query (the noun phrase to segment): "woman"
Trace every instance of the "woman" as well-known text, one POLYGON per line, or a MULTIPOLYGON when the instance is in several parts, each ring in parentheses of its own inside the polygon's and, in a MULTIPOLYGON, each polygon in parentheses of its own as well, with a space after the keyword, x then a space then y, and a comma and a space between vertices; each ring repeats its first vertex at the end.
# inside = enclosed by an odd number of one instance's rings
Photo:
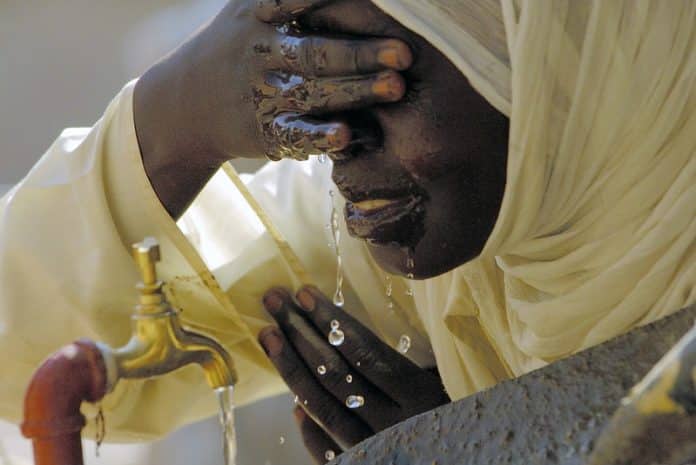
MULTIPOLYGON (((239 369, 238 402, 250 401, 283 389, 254 339, 256 335, 305 408, 298 413, 315 455, 356 441, 396 421, 447 400, 437 378, 424 368, 436 364, 450 398, 457 399, 669 314, 694 301, 694 129, 693 3, 520 2, 376 1, 396 21, 366 1, 306 2, 298 0, 260 6, 259 17, 271 23, 294 20, 288 39, 262 35, 247 3, 231 3, 206 29, 150 71, 134 87, 126 88, 91 132, 65 134, 23 182, 2 201, 3 345, 23 354, 4 368, 2 414, 17 418, 16 401, 29 374, 43 356, 78 336, 88 336, 118 345, 127 339, 131 283, 135 282, 126 247, 147 235, 157 235, 163 247, 162 273, 187 324, 213 334, 233 353, 239 369), (320 151, 333 153, 335 186, 346 196, 347 229, 366 242, 345 239, 339 244, 347 278, 345 310, 365 323, 361 327, 313 288, 302 288, 295 304, 285 290, 266 291, 271 285, 294 289, 306 282, 333 293, 335 262, 324 227, 330 212, 328 165, 282 162, 265 168, 244 186, 230 171, 217 174, 180 221, 190 243, 173 222, 223 160, 236 156, 269 154, 299 157, 320 151), (347 52, 296 53, 293 29, 395 37, 409 45, 414 61, 403 46, 391 41, 392 59, 341 60, 347 52), (378 341, 372 332, 391 345, 408 335, 410 362, 378 341), (337 347, 325 343, 335 318, 346 339, 337 347), (264 303, 282 330, 271 329, 257 303, 265 293, 264 303), (364 398, 355 410, 342 406, 349 394, 364 398), (421 281, 388 278, 380 268, 421 281), (324 425, 329 436, 302 414, 304 410, 324 425), (23 276, 23 286, 10 286, 11 276, 23 276), (61 249, 45 244, 46 229, 61 249), (67 270, 64 263, 77 255, 82 258, 67 270), (328 378, 317 369, 325 357, 328 378), (241 84, 252 92, 224 90, 241 84), (26 276, 42 277, 33 287, 26 276), (38 216, 42 231, 31 230, 38 216)), ((147 437, 213 412, 213 402, 197 374, 186 371, 156 381, 120 385, 104 404, 111 436, 147 437)))

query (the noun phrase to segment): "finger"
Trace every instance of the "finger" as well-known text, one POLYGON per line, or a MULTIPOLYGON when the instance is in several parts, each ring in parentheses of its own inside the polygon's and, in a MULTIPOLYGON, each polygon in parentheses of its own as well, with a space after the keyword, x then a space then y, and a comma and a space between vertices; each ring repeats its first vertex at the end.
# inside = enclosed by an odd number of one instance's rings
POLYGON ((294 410, 296 422, 301 432, 303 443, 315 460, 317 464, 323 464, 331 460, 342 452, 341 448, 333 440, 322 428, 307 415, 301 407, 297 406, 294 410))
POLYGON ((364 76, 355 76, 328 78, 308 79, 297 76, 289 76, 277 73, 269 73, 266 78, 266 84, 277 91, 273 98, 276 108, 282 111, 294 111, 307 114, 318 115, 362 108, 379 103, 395 102, 402 98, 406 90, 406 85, 402 76, 394 71, 385 71, 380 73, 364 76))
POLYGON ((336 440, 344 447, 348 448, 372 435, 373 431, 357 416, 351 413, 319 384, 307 367, 293 348, 287 341, 279 329, 271 326, 263 329, 259 334, 259 341, 281 376, 288 386, 301 400, 303 407, 326 430, 331 431, 336 440))
POLYGON ((256 13, 257 18, 265 22, 278 24, 292 21, 302 14, 327 3, 332 0, 257 0, 256 13))
POLYGON ((343 39, 337 39, 313 36, 299 37, 283 34, 279 34, 270 52, 270 66, 289 72, 305 76, 335 76, 371 73, 386 69, 405 70, 412 64, 413 58, 410 48, 402 41, 395 39, 365 39, 361 40, 343 39))
POLYGON ((337 321, 344 336, 344 341, 337 348, 345 358, 359 373, 402 406, 412 404, 414 400, 430 395, 444 393, 439 379, 416 365, 411 361, 383 342, 368 329, 348 314, 336 306, 313 286, 304 286, 297 294, 297 299, 307 316, 322 334, 328 334, 332 331, 331 323, 337 321))
POLYGON ((263 128, 265 139, 271 141, 271 145, 268 150, 268 155, 270 159, 291 158, 304 161, 309 156, 324 153, 331 153, 338 152, 346 148, 351 142, 351 128, 344 122, 325 122, 295 113, 283 113, 270 120, 263 128))
POLYGON ((370 425, 373 430, 379 431, 397 422, 401 417, 400 407, 393 400, 379 390, 351 367, 327 340, 324 336, 320 335, 312 324, 304 319, 299 312, 305 313, 293 301, 289 293, 280 289, 273 289, 264 296, 264 304, 294 348, 320 384, 340 402, 347 406, 370 425))

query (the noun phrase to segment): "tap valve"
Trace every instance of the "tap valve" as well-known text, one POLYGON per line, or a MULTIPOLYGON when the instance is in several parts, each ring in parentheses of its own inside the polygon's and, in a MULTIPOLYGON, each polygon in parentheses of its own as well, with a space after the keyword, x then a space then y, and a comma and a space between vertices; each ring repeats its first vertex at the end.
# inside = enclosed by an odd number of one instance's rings
POLYGON ((160 261, 160 246, 156 239, 152 237, 147 237, 143 241, 132 246, 132 254, 141 275, 142 280, 136 287, 139 293, 139 302, 136 308, 137 314, 151 314, 164 312, 170 310, 161 291, 163 283, 157 279, 156 263, 160 261))

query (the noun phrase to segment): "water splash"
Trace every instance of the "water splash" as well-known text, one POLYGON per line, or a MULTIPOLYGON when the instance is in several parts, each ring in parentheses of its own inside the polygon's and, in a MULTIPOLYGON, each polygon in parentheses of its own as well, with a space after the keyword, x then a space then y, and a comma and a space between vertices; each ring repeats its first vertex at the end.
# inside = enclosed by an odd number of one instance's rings
POLYGON ((397 346, 397 351, 401 353, 402 354, 406 354, 409 350, 411 346, 411 339, 407 334, 406 336, 405 334, 400 336, 399 342, 397 346))
MULTIPOLYGON (((413 271, 415 267, 415 261, 413 257, 413 250, 410 248, 407 254, 406 266, 408 271, 407 275, 407 279, 412 280, 414 279, 413 271)), ((407 296, 413 297, 414 293, 410 283, 408 283, 406 293, 407 296)))
POLYGON ((234 422, 234 417, 233 386, 219 387, 215 391, 218 401, 220 411, 219 418, 221 424, 223 436, 223 453, 225 465, 235 465, 236 461, 236 432, 234 422))
POLYGON ((359 395, 350 395, 345 399, 345 404, 348 408, 352 409, 356 409, 363 406, 365 404, 365 400, 363 396, 359 395))
POLYGON ((340 252, 340 232, 339 215, 336 209, 335 200, 335 194, 333 190, 329 190, 329 194, 331 198, 331 212, 330 221, 336 259, 336 289, 333 298, 333 302, 335 306, 340 307, 344 305, 345 301, 343 293, 343 284, 344 278, 341 253, 340 252))
POLYGON ((385 277, 385 294, 387 298, 387 309, 390 314, 394 313, 393 289, 393 283, 392 278, 388 273, 385 277))

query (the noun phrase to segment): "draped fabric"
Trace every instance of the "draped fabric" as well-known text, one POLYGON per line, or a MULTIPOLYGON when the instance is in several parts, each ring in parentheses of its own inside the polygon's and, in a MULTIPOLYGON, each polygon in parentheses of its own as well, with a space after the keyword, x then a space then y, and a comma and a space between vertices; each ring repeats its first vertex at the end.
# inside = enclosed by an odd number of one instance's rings
POLYGON ((478 344, 458 328, 477 314, 482 325, 495 335, 493 345, 515 375, 619 335, 636 326, 649 323, 694 302, 696 210, 696 1, 647 1, 435 0, 375 0, 376 4, 440 48, 490 103, 510 117, 508 176, 501 212, 481 257, 452 272, 456 277, 439 277, 423 285, 433 293, 447 288, 451 305, 439 307, 424 301, 420 313, 439 315, 460 346, 458 361, 438 359, 438 364, 456 364, 445 383, 463 396, 482 386, 468 381, 480 372, 489 377, 487 368, 470 355, 478 344))

